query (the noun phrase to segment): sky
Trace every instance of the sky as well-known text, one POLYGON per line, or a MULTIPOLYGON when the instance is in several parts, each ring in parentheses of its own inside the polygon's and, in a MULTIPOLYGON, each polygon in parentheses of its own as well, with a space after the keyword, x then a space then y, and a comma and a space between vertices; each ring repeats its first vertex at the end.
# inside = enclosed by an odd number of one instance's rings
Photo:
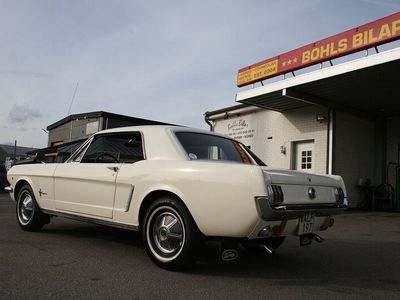
POLYGON ((400 11, 400 0, 280 0, 215 0, 211 1, 173 0, 166 1, 106 0, 0 0, 0 144, 13 144, 16 139, 19 146, 36 147, 47 147, 47 134, 43 129, 70 114, 94 111, 104 111, 199 128, 208 128, 203 116, 205 112, 235 105, 237 70, 243 67, 388 15, 400 11), (77 87, 73 103, 72 98, 77 87))

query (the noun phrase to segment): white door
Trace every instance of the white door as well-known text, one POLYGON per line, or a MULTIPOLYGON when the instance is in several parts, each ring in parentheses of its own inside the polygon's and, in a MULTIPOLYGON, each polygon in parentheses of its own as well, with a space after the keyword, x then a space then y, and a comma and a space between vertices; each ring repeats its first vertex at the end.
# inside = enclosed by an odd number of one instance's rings
POLYGON ((112 213, 115 191, 115 183, 117 173, 121 164, 117 163, 80 163, 72 162, 62 164, 56 169, 55 178, 55 204, 57 210, 67 211, 103 217, 112 218, 112 213))
POLYGON ((299 142, 295 143, 295 163, 294 165, 296 170, 307 172, 314 173, 315 157, 314 142, 312 141, 308 141, 310 142, 299 142))
POLYGON ((138 160, 136 152, 140 154, 140 160, 143 156, 140 133, 128 133, 117 133, 97 135, 93 138, 92 142, 83 149, 74 157, 72 162, 62 164, 56 169, 55 176, 55 197, 56 209, 60 210, 111 218, 113 217, 113 213, 116 185, 116 179, 122 164, 128 163, 132 163, 138 160))

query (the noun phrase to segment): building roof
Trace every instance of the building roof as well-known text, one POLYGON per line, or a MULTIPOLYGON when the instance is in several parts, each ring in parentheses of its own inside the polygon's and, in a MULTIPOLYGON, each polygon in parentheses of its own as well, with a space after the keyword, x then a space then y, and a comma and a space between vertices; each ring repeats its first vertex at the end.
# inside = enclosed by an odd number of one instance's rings
POLYGON ((172 125, 174 124, 170 124, 152 120, 144 119, 133 117, 102 111, 94 111, 96 112, 91 112, 75 114, 70 115, 54 123, 47 126, 47 130, 51 130, 60 126, 72 120, 81 119, 91 118, 106 117, 113 118, 139 124, 146 125, 172 125))
POLYGON ((37 153, 38 152, 42 152, 46 154, 50 153, 67 154, 72 154, 82 143, 86 141, 86 139, 81 139, 79 140, 70 142, 58 145, 59 146, 54 146, 38 149, 32 149, 34 150, 28 152, 29 155, 33 155, 37 153))
POLYGON ((279 81, 260 87, 240 92, 235 96, 237 102, 260 107, 281 112, 311 105, 320 105, 367 116, 367 117, 400 115, 400 103, 398 99, 398 71, 400 67, 400 47, 391 50, 371 55, 352 61, 324 68, 316 71, 279 81))
POLYGON ((5 155, 14 156, 14 150, 17 157, 18 156, 27 156, 28 152, 30 152, 36 150, 36 148, 25 147, 17 146, 16 149, 15 149, 14 145, 0 145, 0 149, 1 149, 7 154, 5 155))
POLYGON ((208 111, 203 114, 207 117, 223 113, 240 109, 248 107, 248 105, 246 104, 240 104, 236 105, 220 109, 212 111, 208 111))

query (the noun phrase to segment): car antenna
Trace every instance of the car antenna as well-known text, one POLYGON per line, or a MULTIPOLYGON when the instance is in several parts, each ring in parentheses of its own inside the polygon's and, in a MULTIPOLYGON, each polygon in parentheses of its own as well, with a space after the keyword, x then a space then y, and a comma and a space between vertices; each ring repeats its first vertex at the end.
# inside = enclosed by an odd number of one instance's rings
POLYGON ((77 82, 75 88, 70 104, 69 109, 67 115, 67 116, 70 115, 71 110, 76 94, 78 88, 79 82, 77 82))

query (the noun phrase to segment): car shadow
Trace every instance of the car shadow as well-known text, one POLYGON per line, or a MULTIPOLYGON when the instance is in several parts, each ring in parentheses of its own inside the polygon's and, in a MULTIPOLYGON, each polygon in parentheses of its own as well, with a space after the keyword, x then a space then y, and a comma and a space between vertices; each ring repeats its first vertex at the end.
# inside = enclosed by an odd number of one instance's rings
POLYGON ((134 231, 106 226, 94 224, 86 223, 78 221, 66 220, 67 221, 63 221, 57 224, 51 224, 43 228, 41 232, 45 234, 50 234, 68 236, 72 238, 89 239, 101 240, 115 242, 123 245, 132 246, 139 248, 143 248, 143 245, 140 233, 134 231))
POLYGON ((400 280, 390 275, 397 273, 400 267, 400 260, 398 254, 400 243, 388 242, 378 243, 371 241, 328 240, 321 244, 315 244, 305 247, 299 247, 297 238, 291 238, 273 254, 257 251, 242 251, 238 260, 230 263, 223 263, 218 258, 218 247, 213 244, 213 248, 207 247, 207 252, 202 255, 195 268, 190 271, 191 274, 226 277, 268 279, 267 283, 276 286, 327 286, 334 291, 341 291, 346 293, 345 287, 379 290, 386 290, 400 292, 400 280))
MULTIPOLYGON (((306 247, 299 247, 298 238, 289 238, 274 254, 251 250, 240 251, 239 259, 233 262, 226 263, 219 260, 219 244, 215 242, 208 242, 201 252, 197 263, 191 268, 181 273, 193 276, 208 276, 242 278, 267 279, 268 284, 272 283, 277 286, 329 286, 334 290, 338 287, 353 287, 369 289, 399 291, 400 280, 389 275, 400 269, 400 261, 398 257, 399 243, 390 242, 358 241, 335 239, 331 239, 319 244, 315 243, 306 247)), ((66 236, 70 238, 89 239, 101 241, 109 241, 118 243, 122 246, 140 248, 144 249, 140 233, 121 229, 67 220, 44 227, 42 233, 66 236)), ((167 272, 161 269, 155 268, 155 272, 167 272)))

